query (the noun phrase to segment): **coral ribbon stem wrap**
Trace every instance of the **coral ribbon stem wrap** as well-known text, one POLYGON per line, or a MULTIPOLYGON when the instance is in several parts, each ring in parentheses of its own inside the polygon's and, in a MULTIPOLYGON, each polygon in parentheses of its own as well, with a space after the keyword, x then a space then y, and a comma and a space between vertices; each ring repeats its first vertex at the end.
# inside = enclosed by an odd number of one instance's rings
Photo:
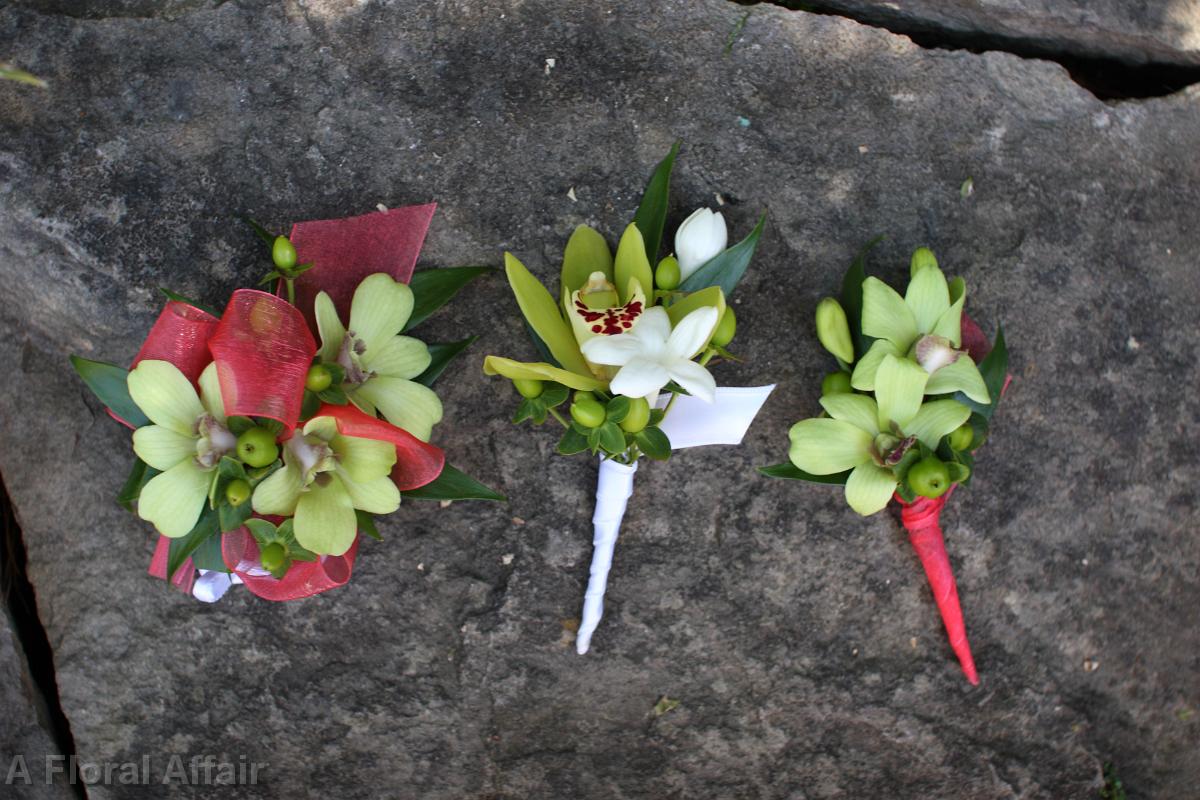
POLYGON ((935 499, 919 497, 911 505, 896 497, 901 507, 901 521, 909 535, 910 542, 922 564, 944 624, 950 644, 959 661, 965 675, 971 684, 978 685, 979 681, 969 644, 955 580, 949 561, 940 524, 940 514, 951 494, 952 490, 935 499))
POLYGON ((242 289, 234 292, 215 332, 208 343, 216 367, 226 414, 230 416, 264 417, 280 421, 289 432, 296 426, 300 416, 307 372, 316 353, 316 343, 301 313, 285 300, 263 291, 242 289))

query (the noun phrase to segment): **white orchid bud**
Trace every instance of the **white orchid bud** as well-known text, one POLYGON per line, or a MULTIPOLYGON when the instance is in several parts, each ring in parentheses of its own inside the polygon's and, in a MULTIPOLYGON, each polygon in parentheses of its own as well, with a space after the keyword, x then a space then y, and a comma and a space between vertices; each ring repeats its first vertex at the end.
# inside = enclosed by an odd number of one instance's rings
POLYGON ((714 212, 707 208, 700 208, 688 217, 678 228, 675 238, 675 254, 679 264, 681 280, 685 280, 706 262, 723 251, 726 247, 728 235, 725 220, 720 212, 714 212))

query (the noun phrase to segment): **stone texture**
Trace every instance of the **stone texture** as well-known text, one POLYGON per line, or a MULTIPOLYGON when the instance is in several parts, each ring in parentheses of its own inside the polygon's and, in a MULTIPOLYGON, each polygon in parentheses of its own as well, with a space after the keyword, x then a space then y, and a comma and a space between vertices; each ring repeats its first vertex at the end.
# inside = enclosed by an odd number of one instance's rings
POLYGON ((1134 66, 1153 64, 1200 68, 1200 1, 1184 0, 1149 3, 1122 0, 909 0, 899 3, 887 0, 783 0, 782 5, 850 16, 867 23, 913 34, 966 36, 978 45, 1007 50, 1013 46, 1048 57, 1064 57, 1110 59, 1134 66))
MULTIPOLYGON (((63 699, 81 757, 95 761, 202 754, 270 763, 261 785, 221 791, 226 797, 751 798, 853 797, 1092 798, 1104 759, 1143 797, 1185 797, 1197 785, 1200 625, 1196 363, 1200 92, 1120 106, 1100 104, 1053 65, 1003 55, 921 50, 906 39, 840 19, 758 6, 726 54, 743 8, 721 2, 522 2, 224 4, 165 19, 79 19, 10 6, 0 12, 6 56, 53 82, 49 93, 0 85, 0 275, 6 298, 0 309, 0 467, 21 521, 63 699), (743 447, 691 451, 640 472, 592 654, 575 656, 567 621, 577 615, 588 570, 593 463, 551 457, 554 433, 511 428, 505 417, 516 395, 478 372, 484 352, 532 356, 502 279, 480 281, 422 329, 430 340, 486 336, 443 380, 447 419, 437 435, 461 467, 508 492, 510 505, 413 503, 388 520, 346 589, 299 604, 267 604, 237 592, 215 607, 198 606, 145 576, 151 533, 111 502, 131 459, 127 434, 105 417, 67 367, 66 353, 128 360, 159 309, 158 284, 215 304, 264 270, 254 237, 230 219, 246 211, 273 226, 434 198, 442 202, 421 262, 427 267, 497 262, 506 247, 547 278, 573 225, 587 221, 615 235, 630 217, 648 172, 676 137, 684 139, 670 223, 719 194, 735 233, 770 213, 761 252, 737 295, 743 363, 719 369, 724 384, 781 383, 743 447), (928 244, 970 285, 973 313, 989 329, 1004 320, 1016 379, 970 490, 954 500, 944 522, 983 685, 973 690, 960 676, 918 566, 892 517, 856 518, 833 489, 767 482, 752 467, 784 460, 790 423, 815 411, 818 377, 831 366, 811 335, 811 314, 862 243, 881 232, 875 273, 898 280, 913 246, 928 244), (663 694, 682 703, 661 717, 651 711, 663 694)), ((142 797, 129 787, 90 786, 90 798, 142 797)), ((190 797, 197 790, 175 785, 161 796, 190 797)))

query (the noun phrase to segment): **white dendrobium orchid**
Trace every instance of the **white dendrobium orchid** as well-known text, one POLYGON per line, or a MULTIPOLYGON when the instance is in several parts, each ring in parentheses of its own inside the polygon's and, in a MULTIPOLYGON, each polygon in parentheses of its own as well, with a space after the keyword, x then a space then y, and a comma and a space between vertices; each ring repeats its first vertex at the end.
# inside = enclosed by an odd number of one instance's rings
POLYGON ((357 533, 356 509, 373 514, 387 514, 398 510, 401 499, 398 489, 389 476, 396 460, 396 449, 391 443, 340 434, 332 417, 315 417, 283 444, 283 466, 256 486, 252 499, 253 510, 260 515, 294 516, 294 531, 298 544, 312 552, 325 555, 342 555, 351 546, 357 533))
POLYGON ((931 264, 915 268, 904 298, 878 278, 868 277, 863 284, 862 332, 876 340, 855 366, 851 380, 854 389, 868 391, 875 388, 877 369, 887 356, 914 357, 930 376, 924 392, 929 395, 948 394, 960 391, 978 403, 990 403, 989 392, 974 362, 964 353, 956 349, 961 345, 961 315, 965 297, 965 289, 952 302, 948 284, 940 268, 931 264))
POLYGON ((581 351, 590 362, 620 367, 609 386, 613 393, 633 398, 651 396, 673 380, 693 395, 709 403, 714 402, 716 386, 713 377, 702 365, 691 361, 710 341, 720 317, 717 308, 705 306, 686 315, 673 330, 667 311, 658 305, 644 311, 629 333, 594 338, 584 343, 581 351))
POLYGON ((677 229, 675 237, 675 254, 679 264, 681 281, 685 280, 706 262, 725 250, 728 238, 726 223, 721 212, 715 212, 705 207, 697 210, 686 219, 677 229))
POLYGON ((133 447, 138 457, 151 467, 162 472, 146 484, 138 497, 137 512, 141 518, 152 523, 163 535, 173 538, 183 537, 193 529, 207 501, 216 466, 224 455, 236 449, 237 439, 228 429, 215 364, 211 364, 201 373, 199 397, 190 381, 170 361, 144 360, 129 372, 127 383, 130 397, 153 423, 136 430, 133 435, 133 447))
POLYGON ((845 485, 846 500, 853 510, 864 516, 878 512, 886 506, 900 480, 895 469, 918 440, 929 448, 936 448, 941 438, 966 422, 971 413, 968 407, 954 400, 937 400, 921 404, 930 375, 915 362, 887 354, 879 365, 875 382, 876 400, 864 395, 851 393, 826 394, 820 401, 830 418, 805 419, 792 427, 790 459, 798 468, 814 475, 830 475, 851 470, 845 485))
POLYGON ((414 298, 410 287, 382 272, 367 277, 359 284, 352 299, 349 329, 344 327, 328 294, 320 292, 315 300, 315 315, 322 343, 319 353, 321 361, 339 365, 345 372, 343 388, 351 401, 364 412, 373 415, 378 411, 390 422, 424 441, 430 438, 433 425, 441 421, 443 412, 441 401, 433 390, 412 380, 429 366, 431 358, 427 345, 412 337, 399 335, 412 314, 414 298))

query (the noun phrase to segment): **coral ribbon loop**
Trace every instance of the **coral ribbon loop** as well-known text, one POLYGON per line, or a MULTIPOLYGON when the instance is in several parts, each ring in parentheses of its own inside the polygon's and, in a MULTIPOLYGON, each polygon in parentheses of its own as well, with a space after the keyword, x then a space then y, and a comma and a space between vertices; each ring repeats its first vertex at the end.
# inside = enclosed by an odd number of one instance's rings
POLYGON ((328 416, 334 419, 342 435, 389 442, 396 447, 397 459, 391 477, 399 490, 408 491, 427 485, 440 475, 445 465, 445 453, 440 448, 422 441, 405 430, 365 413, 351 405, 327 405, 320 409, 316 416, 328 416))

